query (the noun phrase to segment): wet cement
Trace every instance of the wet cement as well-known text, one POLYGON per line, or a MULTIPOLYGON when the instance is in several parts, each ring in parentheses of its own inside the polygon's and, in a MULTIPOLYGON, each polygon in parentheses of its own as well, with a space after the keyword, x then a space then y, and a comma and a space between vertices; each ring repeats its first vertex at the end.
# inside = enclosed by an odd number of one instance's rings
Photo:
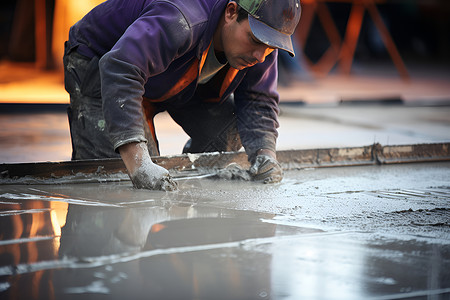
POLYGON ((320 299, 450 299, 450 162, 437 163, 310 169, 287 171, 281 184, 267 185, 254 182, 197 177, 178 179, 179 191, 173 192, 135 190, 129 181, 75 184, 68 182, 55 184, 16 185, 11 183, 0 185, 0 299, 320 299))

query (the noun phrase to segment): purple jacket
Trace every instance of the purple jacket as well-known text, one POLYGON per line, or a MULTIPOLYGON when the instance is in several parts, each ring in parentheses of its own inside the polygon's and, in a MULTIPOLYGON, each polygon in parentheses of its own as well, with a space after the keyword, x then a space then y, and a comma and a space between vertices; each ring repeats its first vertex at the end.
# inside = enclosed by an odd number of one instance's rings
MULTIPOLYGON (((142 101, 161 98, 176 84, 194 62, 201 60, 202 54, 210 45, 215 30, 228 0, 108 0, 95 8, 71 28, 68 42, 71 48, 76 48, 77 52, 88 57, 100 57, 101 91, 105 119, 115 149, 129 142, 145 141, 143 125, 142 101)), ((265 62, 238 72, 227 88, 219 98, 219 102, 227 99, 230 94, 234 93, 239 132, 242 143, 249 157, 253 157, 257 150, 265 148, 275 151, 277 134, 278 95, 276 91, 277 81, 277 50, 266 57, 265 62)), ((179 92, 164 100, 163 105, 181 107, 195 100, 193 96, 197 88, 197 80, 194 80, 179 92)))

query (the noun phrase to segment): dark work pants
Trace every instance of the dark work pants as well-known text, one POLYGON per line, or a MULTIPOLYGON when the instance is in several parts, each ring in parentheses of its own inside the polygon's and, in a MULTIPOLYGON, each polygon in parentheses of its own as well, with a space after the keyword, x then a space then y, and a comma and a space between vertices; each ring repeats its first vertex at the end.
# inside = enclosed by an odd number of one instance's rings
MULTIPOLYGON (((118 153, 114 151, 108 132, 102 109, 101 84, 97 57, 90 59, 79 54, 75 51, 66 49, 64 57, 65 79, 65 87, 70 96, 70 105, 68 109, 68 114, 72 143, 72 160, 121 157, 118 153)), ((193 106, 178 108, 166 108, 170 115, 184 130, 191 138, 185 146, 183 152, 197 153, 219 151, 237 151, 242 147, 237 130, 233 99, 231 98, 222 104, 200 103, 193 106)), ((152 133, 153 120, 143 120, 144 128, 150 155, 155 156, 159 155, 158 142, 156 138, 152 133)), ((153 110, 155 114, 164 111, 156 106, 153 110)), ((153 118, 154 114, 148 114, 146 118, 153 118)))
POLYGON ((196 153, 222 151, 237 151, 242 147, 237 127, 237 123, 233 98, 231 97, 221 104, 211 103, 200 103, 194 106, 177 109, 168 109, 168 112, 175 122, 179 124, 183 129, 191 138, 186 144, 182 153, 196 153))

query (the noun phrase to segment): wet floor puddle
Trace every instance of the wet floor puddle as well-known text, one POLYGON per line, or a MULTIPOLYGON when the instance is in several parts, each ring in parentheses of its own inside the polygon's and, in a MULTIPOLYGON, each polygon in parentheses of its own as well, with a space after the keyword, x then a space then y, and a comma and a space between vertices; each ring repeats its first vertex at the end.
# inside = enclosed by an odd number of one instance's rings
MULTIPOLYGON (((329 299, 365 299, 380 295, 386 299, 402 294, 412 296, 449 295, 450 288, 446 282, 450 265, 450 247, 444 240, 440 245, 424 242, 381 238, 367 243, 367 233, 352 229, 331 232, 295 225, 278 214, 228 208, 222 205, 225 198, 232 194, 233 186, 219 186, 222 193, 221 200, 198 200, 194 191, 198 188, 194 180, 181 183, 183 192, 171 193, 138 191, 131 188, 130 183, 3 186, 0 190, 0 295, 2 299, 105 299, 147 299, 149 294, 156 299, 329 299), (328 288, 314 288, 325 284, 328 288)), ((435 209, 428 211, 413 211, 416 215, 437 214, 448 217, 448 210, 435 209)), ((216 191, 208 186, 217 182, 202 183, 207 196, 213 199, 216 191)), ((411 211, 398 211, 390 213, 397 219, 411 211)), ((385 195, 412 193, 410 189, 399 193, 387 190, 385 195)))
MULTIPOLYGON (((77 185, 63 187, 36 187, 18 186, 8 189, 3 188, 0 194, 0 222, 1 226, 0 257, 0 292, 6 292, 11 300, 17 295, 29 295, 17 289, 17 283, 32 285, 32 282, 41 281, 39 298, 45 298, 50 287, 65 295, 75 295, 88 293, 101 294, 106 290, 108 295, 112 289, 98 284, 100 278, 108 276, 110 283, 122 281, 130 276, 128 272, 111 273, 106 270, 119 264, 132 268, 138 260, 163 256, 155 261, 163 261, 180 253, 187 254, 205 251, 220 252, 247 247, 251 248, 261 244, 269 244, 276 240, 304 234, 311 234, 323 231, 317 229, 305 228, 275 224, 272 219, 276 215, 199 205, 180 196, 178 200, 168 199, 149 199, 144 193, 132 190, 128 187, 108 189, 107 185, 96 187, 98 195, 97 200, 86 196, 86 190, 82 193, 85 197, 78 197, 77 185), (59 283, 55 287, 55 280, 47 277, 54 272, 64 272, 64 283, 59 283), (61 270, 76 270, 83 269, 85 275, 75 279, 65 280, 71 277, 70 273, 61 270), (67 190, 68 194, 63 194, 60 190, 67 190)), ((171 276, 178 276, 174 269, 171 276)), ((166 262, 171 267, 173 262, 166 262)), ((160 196, 165 193, 156 193, 160 196)))

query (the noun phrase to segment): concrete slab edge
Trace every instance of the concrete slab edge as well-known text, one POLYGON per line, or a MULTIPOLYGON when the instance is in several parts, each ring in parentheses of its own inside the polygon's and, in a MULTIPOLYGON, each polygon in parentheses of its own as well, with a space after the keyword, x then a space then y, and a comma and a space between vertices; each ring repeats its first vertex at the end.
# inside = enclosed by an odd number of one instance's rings
MULTIPOLYGON (((374 165, 446 161, 450 161, 450 143, 444 143, 383 146, 377 143, 372 145, 359 147, 333 148, 277 151, 277 157, 284 170, 311 168, 334 167, 366 165, 374 165)), ((0 184, 12 184, 11 180, 23 178, 42 178, 55 179, 67 176, 78 176, 82 174, 101 177, 103 181, 117 181, 119 177, 111 175, 119 173, 126 174, 125 166, 120 159, 96 159, 94 160, 51 162, 20 163, 10 164, 0 164, 0 184)), ((233 163, 239 164, 243 169, 250 166, 245 152, 213 152, 211 153, 187 154, 168 156, 152 157, 155 163, 164 167, 177 177, 195 176, 201 174, 206 174, 214 170, 222 169, 233 163)))

